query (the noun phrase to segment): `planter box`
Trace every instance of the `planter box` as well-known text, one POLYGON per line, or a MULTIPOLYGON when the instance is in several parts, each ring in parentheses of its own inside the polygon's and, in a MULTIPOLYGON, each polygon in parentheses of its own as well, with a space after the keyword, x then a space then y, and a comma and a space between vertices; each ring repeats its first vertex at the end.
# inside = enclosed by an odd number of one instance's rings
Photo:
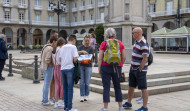
MULTIPOLYGON (((25 78, 29 79, 34 80, 34 68, 32 67, 23 67, 22 70, 22 77, 25 78)), ((42 76, 42 73, 40 68, 38 68, 38 80, 41 80, 42 76)))

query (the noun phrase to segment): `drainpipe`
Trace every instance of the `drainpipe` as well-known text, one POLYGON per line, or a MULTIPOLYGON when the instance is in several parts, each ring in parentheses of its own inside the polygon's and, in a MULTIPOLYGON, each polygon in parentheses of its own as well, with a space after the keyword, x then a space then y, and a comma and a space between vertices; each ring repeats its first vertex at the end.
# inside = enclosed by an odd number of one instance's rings
POLYGON ((178 0, 177 9, 177 17, 176 15, 177 21, 177 27, 180 28, 181 26, 181 16, 180 12, 181 6, 181 0, 178 0))
POLYGON ((30 0, 28 0, 28 15, 29 27, 28 26, 29 30, 28 28, 29 41, 31 41, 27 43, 30 43, 27 45, 33 45, 32 31, 31 18, 31 14, 30 10, 31 12, 30 0))

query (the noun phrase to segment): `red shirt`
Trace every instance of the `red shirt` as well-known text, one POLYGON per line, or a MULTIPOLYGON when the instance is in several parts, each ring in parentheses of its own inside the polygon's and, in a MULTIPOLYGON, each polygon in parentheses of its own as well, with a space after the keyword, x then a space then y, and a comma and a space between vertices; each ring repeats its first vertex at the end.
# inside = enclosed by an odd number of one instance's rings
MULTIPOLYGON (((104 40, 101 44, 101 45, 99 49, 100 50, 101 50, 105 51, 107 46, 107 42, 105 41, 104 40)), ((125 49, 125 48, 122 42, 118 40, 120 48, 120 53, 122 53, 122 50, 125 49)), ((119 65, 116 66, 121 66, 122 68, 123 64, 122 62, 122 58, 121 56, 121 61, 119 65)), ((102 61, 102 65, 110 65, 106 63, 107 62, 102 61)), ((114 38, 109 38, 112 39, 116 39, 114 38)))

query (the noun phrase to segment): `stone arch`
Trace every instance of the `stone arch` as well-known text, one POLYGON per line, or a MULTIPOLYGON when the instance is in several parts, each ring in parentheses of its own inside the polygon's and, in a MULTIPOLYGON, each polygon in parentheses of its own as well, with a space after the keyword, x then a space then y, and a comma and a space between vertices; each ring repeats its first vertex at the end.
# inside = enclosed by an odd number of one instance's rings
POLYGON ((43 33, 41 29, 35 29, 33 32, 33 45, 42 45, 43 33))
POLYGON ((176 29, 176 27, 174 23, 170 21, 167 22, 162 26, 172 30, 175 29, 176 29))
POLYGON ((50 34, 52 30, 53 29, 49 29, 46 33, 46 44, 47 42, 50 38, 50 34))
POLYGON ((86 30, 84 29, 82 29, 80 34, 82 34, 86 33, 86 30))
POLYGON ((190 29, 190 20, 189 20, 185 22, 185 26, 189 27, 190 29))
POLYGON ((67 39, 67 32, 65 30, 61 30, 59 33, 59 37, 63 37, 66 41, 67 39))
POLYGON ((9 44, 12 48, 13 46, 13 30, 9 27, 5 27, 4 29, 3 27, 2 33, 6 35, 7 43, 7 47, 9 44))
POLYGON ((156 31, 157 29, 158 31, 158 26, 154 23, 152 23, 152 32, 156 31))
POLYGON ((27 43, 27 32, 25 28, 19 28, 17 31, 17 45, 26 45, 27 43))
POLYGON ((74 30, 73 33, 74 34, 78 33, 78 31, 76 30, 74 30))
POLYGON ((94 29, 92 28, 90 28, 88 33, 94 33, 94 29))

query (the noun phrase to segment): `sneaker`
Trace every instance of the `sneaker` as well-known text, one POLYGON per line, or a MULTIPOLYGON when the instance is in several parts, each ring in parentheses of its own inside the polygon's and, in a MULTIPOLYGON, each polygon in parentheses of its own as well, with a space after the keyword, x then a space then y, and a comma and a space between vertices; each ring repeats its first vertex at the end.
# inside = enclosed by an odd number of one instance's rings
MULTIPOLYGON (((141 100, 140 101, 139 99, 138 104, 143 104, 143 99, 141 100)), ((147 104, 150 104, 149 100, 148 102, 147 100, 147 104)))
POLYGON ((72 108, 71 110, 67 110, 70 111, 79 111, 76 109, 72 108))
POLYGON ((49 99, 50 104, 53 105, 55 104, 53 103, 55 103, 53 99, 49 99))
POLYGON ((6 79, 4 77, 0 77, 0 81, 2 81, 6 79))
POLYGON ((146 108, 142 106, 142 107, 137 110, 134 111, 148 111, 148 110, 147 106, 146 108))
POLYGON ((64 105, 64 100, 60 100, 59 103, 63 105, 64 105))
POLYGON ((120 106, 119 111, 125 111, 123 107, 121 107, 120 106))
POLYGON ((131 108, 132 106, 132 104, 128 102, 127 101, 124 105, 123 103, 123 107, 126 108, 131 108))
POLYGON ((45 102, 47 103, 42 102, 42 105, 45 106, 49 106, 51 104, 49 102, 45 102))
POLYGON ((101 111, 108 111, 108 109, 103 108, 101 109, 99 110, 101 111))
POLYGON ((54 109, 63 109, 64 107, 64 105, 60 104, 62 103, 56 102, 55 101, 54 109))
POLYGON ((84 101, 87 101, 88 100, 88 96, 85 96, 84 99, 84 101))
POLYGON ((143 100, 143 97, 142 96, 135 101, 138 101, 143 100))
POLYGON ((84 96, 81 96, 80 101, 80 102, 84 102, 84 96))

